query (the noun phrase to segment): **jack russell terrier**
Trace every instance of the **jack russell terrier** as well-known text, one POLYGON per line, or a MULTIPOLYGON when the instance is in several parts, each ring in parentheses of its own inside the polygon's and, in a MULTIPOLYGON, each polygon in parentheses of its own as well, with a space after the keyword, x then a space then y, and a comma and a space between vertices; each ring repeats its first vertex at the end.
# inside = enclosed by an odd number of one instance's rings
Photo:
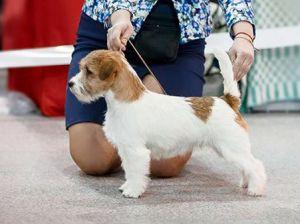
POLYGON ((69 85, 73 94, 83 103, 90 103, 104 96, 107 103, 107 111, 105 116, 104 131, 109 142, 116 147, 121 158, 126 180, 120 189, 125 197, 136 198, 140 197, 145 191, 149 181, 150 156, 155 159, 169 158, 186 153, 189 149, 197 150, 205 146, 212 148, 217 154, 226 160, 238 166, 242 172, 240 186, 247 189, 247 194, 253 196, 262 196, 265 190, 266 176, 263 164, 252 155, 248 131, 248 125, 239 112, 240 100, 240 94, 237 83, 234 79, 231 62, 226 52, 217 50, 214 53, 219 62, 224 81, 224 97, 180 97, 158 94, 147 90, 133 69, 121 53, 107 50, 98 50, 92 52, 80 61, 80 72, 69 81, 69 85))

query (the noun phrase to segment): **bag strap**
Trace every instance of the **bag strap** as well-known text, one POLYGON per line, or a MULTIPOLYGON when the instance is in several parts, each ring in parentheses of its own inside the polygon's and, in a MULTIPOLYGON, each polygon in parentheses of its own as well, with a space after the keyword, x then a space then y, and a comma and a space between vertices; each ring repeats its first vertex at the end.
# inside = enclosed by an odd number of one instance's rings
POLYGON ((154 74, 143 58, 141 55, 130 40, 128 40, 129 43, 132 47, 142 62, 147 69, 150 73, 150 74, 157 82, 165 95, 167 95, 165 90, 162 86, 159 81, 154 74))

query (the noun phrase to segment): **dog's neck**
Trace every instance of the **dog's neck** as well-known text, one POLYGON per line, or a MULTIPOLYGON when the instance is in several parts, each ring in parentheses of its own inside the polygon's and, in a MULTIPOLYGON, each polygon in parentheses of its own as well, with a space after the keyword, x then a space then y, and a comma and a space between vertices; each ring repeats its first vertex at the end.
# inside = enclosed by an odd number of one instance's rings
POLYGON ((143 95, 146 90, 146 88, 143 84, 134 70, 129 64, 126 60, 123 61, 124 65, 122 71, 121 71, 117 74, 113 84, 109 91, 108 92, 105 97, 107 101, 115 100, 121 102, 128 103, 133 102, 137 100, 143 95))

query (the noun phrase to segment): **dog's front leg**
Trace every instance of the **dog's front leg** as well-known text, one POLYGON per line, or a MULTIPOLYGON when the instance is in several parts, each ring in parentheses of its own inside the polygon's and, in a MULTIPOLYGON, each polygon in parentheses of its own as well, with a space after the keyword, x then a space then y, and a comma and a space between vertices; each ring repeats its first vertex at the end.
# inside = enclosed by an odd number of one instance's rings
POLYGON ((150 178, 148 177, 150 172, 150 151, 145 147, 124 147, 119 149, 119 154, 121 158, 122 162, 122 166, 125 172, 125 176, 126 182, 119 188, 122 192, 123 196, 131 198, 137 198, 141 196, 145 191, 148 184, 150 178))

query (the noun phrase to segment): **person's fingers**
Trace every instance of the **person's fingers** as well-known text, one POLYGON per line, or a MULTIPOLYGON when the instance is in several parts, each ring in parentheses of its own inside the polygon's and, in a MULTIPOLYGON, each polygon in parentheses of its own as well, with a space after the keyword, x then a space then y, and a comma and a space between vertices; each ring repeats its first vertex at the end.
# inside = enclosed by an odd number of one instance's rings
POLYGON ((122 35, 121 40, 122 45, 126 46, 127 44, 128 38, 123 36, 122 35))
POLYGON ((112 27, 108 29, 107 34, 107 47, 109 50, 113 50, 112 47, 111 37, 113 32, 113 27, 112 27))
POLYGON ((107 48, 108 50, 112 50, 109 39, 109 37, 107 37, 107 48))
POLYGON ((248 73, 250 69, 252 64, 253 64, 254 60, 254 51, 253 53, 249 52, 247 53, 245 53, 245 57, 246 57, 242 67, 242 73, 239 78, 240 79, 248 73))
POLYGON ((117 36, 113 36, 112 39, 112 49, 115 51, 119 51, 121 47, 121 43, 119 38, 117 36))
POLYGON ((237 52, 237 55, 236 59, 234 63, 233 70, 235 75, 235 79, 238 80, 238 76, 239 77, 242 75, 243 71, 243 66, 245 62, 246 58, 245 54, 239 52, 238 54, 237 52))
POLYGON ((231 48, 230 48, 229 52, 229 56, 232 63, 234 63, 234 62, 236 59, 236 53, 235 49, 231 48))
POLYGON ((109 50, 114 50, 114 48, 112 42, 112 38, 109 34, 107 41, 107 44, 109 48, 109 50))
POLYGON ((122 51, 126 51, 126 46, 123 44, 121 44, 121 46, 119 50, 122 51))
POLYGON ((132 34, 133 30, 132 26, 130 25, 128 25, 124 31, 122 33, 122 40, 126 41, 125 42, 125 46, 126 45, 128 40, 132 34))
POLYGON ((122 37, 121 40, 122 45, 126 45, 127 41, 127 38, 122 37))
POLYGON ((122 47, 121 45, 121 50, 124 51, 126 50, 127 39, 126 38, 122 38, 121 41, 122 47))
POLYGON ((234 48, 230 48, 229 52, 229 56, 232 63, 232 66, 234 67, 232 67, 235 79, 236 79, 237 71, 236 72, 237 68, 236 65, 237 53, 235 49, 234 48))
POLYGON ((109 39, 112 50, 117 51, 119 51, 121 47, 121 40, 120 42, 121 31, 118 29, 113 29, 109 35, 109 39))
POLYGON ((108 34, 107 41, 107 46, 109 50, 117 51, 120 49, 116 46, 115 42, 115 38, 113 33, 109 35, 108 34))
POLYGON ((242 79, 246 74, 247 76, 248 71, 250 70, 251 66, 247 66, 244 72, 243 72, 239 75, 237 79, 238 81, 242 79))
POLYGON ((239 81, 243 76, 247 74, 247 70, 248 66, 245 60, 244 60, 243 64, 241 66, 237 75, 236 80, 239 81))
POLYGON ((121 43, 125 46, 122 46, 122 51, 125 51, 126 50, 127 42, 132 34, 133 30, 132 26, 130 25, 128 25, 122 34, 121 39, 121 43))
POLYGON ((249 56, 250 57, 246 57, 241 67, 241 70, 239 74, 238 75, 237 80, 239 80, 243 78, 243 76, 245 76, 248 72, 250 69, 253 62, 251 57, 249 56))
POLYGON ((242 55, 238 53, 235 60, 234 59, 233 66, 233 70, 236 81, 238 77, 239 76, 241 67, 244 61, 244 59, 242 55))

